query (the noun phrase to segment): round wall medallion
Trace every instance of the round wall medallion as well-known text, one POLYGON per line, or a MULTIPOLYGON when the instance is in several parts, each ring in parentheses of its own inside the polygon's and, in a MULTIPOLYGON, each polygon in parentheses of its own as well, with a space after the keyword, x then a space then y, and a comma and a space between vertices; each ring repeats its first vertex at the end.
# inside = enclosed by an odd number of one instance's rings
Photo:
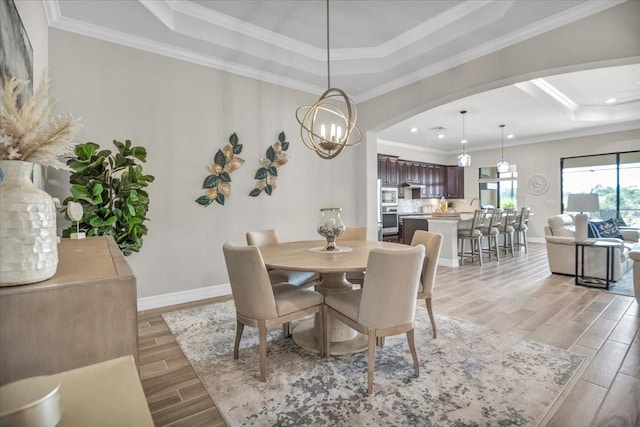
POLYGON ((549 187, 549 183, 547 177, 542 174, 537 173, 530 175, 527 179, 526 184, 526 188, 529 193, 535 195, 539 195, 543 194, 547 191, 549 187))

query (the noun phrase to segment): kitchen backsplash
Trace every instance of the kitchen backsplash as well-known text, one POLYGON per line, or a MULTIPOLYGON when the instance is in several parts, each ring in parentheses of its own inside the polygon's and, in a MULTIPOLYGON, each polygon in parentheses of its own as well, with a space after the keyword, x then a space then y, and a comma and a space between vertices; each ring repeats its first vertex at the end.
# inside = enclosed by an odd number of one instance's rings
MULTIPOLYGON (((439 199, 436 198, 432 199, 399 199, 398 204, 398 211, 400 214, 405 213, 414 213, 425 212, 429 213, 434 212, 438 209, 439 199)), ((447 202, 450 202, 453 209, 458 210, 458 207, 462 207, 466 206, 465 200, 461 199, 451 199, 447 202)))

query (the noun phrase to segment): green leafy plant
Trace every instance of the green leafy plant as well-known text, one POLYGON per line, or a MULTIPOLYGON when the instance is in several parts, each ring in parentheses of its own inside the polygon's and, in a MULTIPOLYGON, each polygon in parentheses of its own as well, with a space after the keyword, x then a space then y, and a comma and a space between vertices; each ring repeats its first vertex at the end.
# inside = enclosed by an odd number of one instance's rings
POLYGON ((281 132, 278 137, 278 141, 268 148, 266 152, 266 158, 261 158, 260 161, 261 166, 257 171, 254 178, 257 180, 255 188, 248 194, 253 197, 257 197, 263 191, 270 196, 276 187, 276 182, 278 174, 278 167, 287 163, 289 158, 285 152, 289 147, 289 142, 287 142, 285 133, 281 132))
POLYGON ((242 165, 246 161, 238 156, 242 150, 242 144, 239 144, 238 138, 235 132, 229 138, 229 142, 224 148, 217 151, 214 158, 214 164, 208 165, 208 169, 210 173, 204 180, 202 188, 206 190, 206 194, 194 200, 202 206, 207 207, 215 200, 219 205, 224 205, 226 198, 230 196, 230 186, 231 178, 230 174, 242 165))
MULTIPOLYGON (((139 251, 143 243, 143 237, 149 232, 144 222, 148 220, 146 216, 149 206, 149 196, 145 189, 156 178, 143 173, 142 166, 137 162, 145 162, 147 153, 144 147, 132 146, 130 139, 123 142, 113 140, 118 152, 113 153, 109 150, 100 150, 100 146, 92 142, 77 145, 74 151, 76 157, 68 160, 67 165, 73 172, 70 177, 72 196, 63 201, 65 208, 71 200, 80 203, 83 208, 83 216, 79 223, 79 230, 85 232, 87 236, 112 235, 125 256, 139 251)), ((73 225, 63 231, 63 237, 68 237, 71 233, 76 231, 76 227, 73 225)))

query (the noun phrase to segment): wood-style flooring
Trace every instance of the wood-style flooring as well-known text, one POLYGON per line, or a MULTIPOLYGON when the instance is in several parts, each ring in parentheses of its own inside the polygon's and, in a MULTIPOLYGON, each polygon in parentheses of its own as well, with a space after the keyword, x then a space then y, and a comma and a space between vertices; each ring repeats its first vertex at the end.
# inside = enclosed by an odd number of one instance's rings
MULTIPOLYGON (((499 262, 485 258, 484 266, 466 264, 460 268, 439 267, 433 302, 434 312, 466 320, 502 332, 586 355, 588 359, 541 423, 548 426, 629 426, 640 426, 640 308, 633 297, 622 296, 595 289, 575 286, 571 277, 550 274, 544 244, 530 244, 529 253, 519 252, 513 258, 504 255, 499 262)), ((157 426, 224 426, 224 421, 195 373, 177 345, 161 317, 162 313, 193 306, 228 300, 230 296, 177 306, 139 312, 139 345, 142 383, 153 418, 157 426)))

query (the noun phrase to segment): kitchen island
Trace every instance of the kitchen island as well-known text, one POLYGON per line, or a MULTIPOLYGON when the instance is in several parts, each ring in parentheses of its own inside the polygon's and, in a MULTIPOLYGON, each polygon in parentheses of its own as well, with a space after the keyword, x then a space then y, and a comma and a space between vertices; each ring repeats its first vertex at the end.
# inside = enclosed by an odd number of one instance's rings
POLYGON ((458 246, 458 236, 457 232, 458 228, 465 228, 473 218, 473 214, 468 214, 462 213, 459 218, 447 217, 440 217, 432 216, 429 220, 429 231, 442 234, 443 238, 442 246, 438 264, 449 267, 459 267, 458 246))
POLYGON ((405 244, 410 245, 415 231, 420 230, 429 231, 428 221, 432 215, 416 215, 408 216, 403 219, 402 234, 402 242, 405 244))

